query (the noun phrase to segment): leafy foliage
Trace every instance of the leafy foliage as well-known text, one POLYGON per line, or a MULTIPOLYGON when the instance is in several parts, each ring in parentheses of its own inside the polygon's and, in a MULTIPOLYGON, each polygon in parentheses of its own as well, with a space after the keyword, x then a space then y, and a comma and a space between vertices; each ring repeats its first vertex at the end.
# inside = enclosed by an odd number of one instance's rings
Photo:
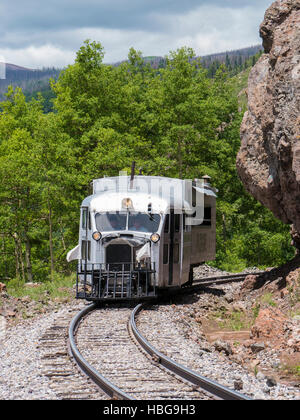
POLYGON ((129 170, 133 159, 146 175, 159 175, 193 179, 208 173, 219 191, 217 220, 218 253, 215 264, 226 269, 241 269, 249 265, 279 265, 294 254, 289 244, 288 228, 273 218, 271 214, 246 193, 236 174, 235 158, 240 145, 239 131, 242 115, 239 109, 235 82, 223 64, 211 79, 192 49, 182 48, 170 53, 163 68, 155 69, 142 58, 141 52, 130 49, 127 61, 116 67, 103 64, 104 51, 101 43, 86 41, 78 52, 75 63, 62 71, 57 81, 51 80, 54 110, 45 109, 42 95, 27 101, 21 89, 9 87, 5 101, 1 103, 0 128, 0 259, 1 277, 17 278, 21 281, 54 279, 57 271, 69 271, 64 259, 67 251, 77 244, 79 207, 83 198, 89 194, 91 180, 106 175, 117 175, 120 170, 129 170))

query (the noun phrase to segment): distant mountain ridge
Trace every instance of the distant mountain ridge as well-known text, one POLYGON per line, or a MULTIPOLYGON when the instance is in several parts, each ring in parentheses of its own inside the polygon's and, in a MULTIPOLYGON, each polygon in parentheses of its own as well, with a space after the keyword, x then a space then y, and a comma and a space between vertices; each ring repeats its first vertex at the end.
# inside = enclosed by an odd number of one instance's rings
MULTIPOLYGON (((41 92, 50 90, 49 82, 50 78, 57 79, 62 69, 49 68, 41 69, 32 69, 9 63, 5 63, 5 75, 5 79, 0 79, 0 101, 5 99, 5 93, 7 92, 8 86, 12 85, 14 87, 20 87, 28 96, 36 92, 41 91, 41 92)), ((4 63, 0 63, 2 66, 4 63)))
MULTIPOLYGON (((258 53, 264 49, 261 45, 256 45, 252 46, 234 50, 230 50, 218 53, 211 54, 200 56, 203 66, 207 67, 208 63, 215 61, 226 64, 226 58, 228 64, 228 59, 233 62, 236 59, 241 59, 242 63, 258 53)), ((143 56, 145 63, 148 63, 155 68, 158 68, 165 64, 165 57, 159 56, 143 56)), ((117 62, 110 65, 117 66, 127 61, 128 60, 124 60, 117 62)))
POLYGON ((230 57, 235 56, 240 56, 249 57, 256 54, 261 50, 263 50, 263 49, 262 45, 257 45, 243 48, 234 50, 230 50, 218 53, 211 54, 202 56, 203 59, 213 58, 212 59, 216 58, 222 59, 226 58, 226 54, 230 57))
MULTIPOLYGON (((41 92, 46 98, 54 98, 53 92, 50 92, 49 78, 57 79, 62 69, 53 68, 37 69, 32 69, 10 63, 6 63, 6 79, 0 79, 0 101, 5 99, 5 94, 9 85, 22 88, 27 98, 35 96, 37 92, 41 92)), ((240 49, 202 56, 201 59, 202 64, 208 71, 209 77, 213 77, 221 64, 225 64, 228 69, 233 75, 238 73, 249 66, 249 59, 254 57, 262 50, 262 46, 257 45, 240 49)), ((148 56, 143 57, 145 64, 149 64, 154 69, 164 68, 166 65, 166 58, 159 56, 148 56)), ((117 66, 128 60, 124 60, 110 65, 117 66)), ((47 109, 51 109, 51 104, 48 104, 47 109)))
POLYGON ((35 71, 37 70, 27 68, 13 64, 9 63, 6 63, 0 62, 0 65, 4 65, 4 63, 6 67, 6 71, 35 71))

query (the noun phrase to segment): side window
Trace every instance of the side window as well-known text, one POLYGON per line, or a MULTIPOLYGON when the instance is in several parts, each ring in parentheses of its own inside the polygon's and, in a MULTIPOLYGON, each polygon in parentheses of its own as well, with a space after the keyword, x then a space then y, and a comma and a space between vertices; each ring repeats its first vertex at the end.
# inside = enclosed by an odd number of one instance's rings
POLYGON ((88 241, 88 259, 90 262, 91 258, 91 241, 88 241))
POLYGON ((82 228, 85 229, 86 229, 87 225, 87 209, 85 208, 83 209, 82 210, 82 228))
POLYGON ((197 199, 196 201, 197 196, 196 195, 197 193, 195 188, 192 188, 192 204, 193 208, 195 208, 197 203, 197 199))
MULTIPOLYGON (((211 226, 211 207, 205 207, 204 210, 204 214, 203 223, 202 221, 201 225, 192 225, 192 227, 195 226, 211 226)), ((189 216, 190 217, 195 218, 196 216, 196 212, 189 216)))
POLYGON ((91 258, 91 241, 87 241, 83 240, 81 244, 81 259, 84 260, 88 259, 89 261, 91 258))
POLYGON ((88 229, 91 230, 91 215, 89 211, 88 214, 88 229))
POLYGON ((206 226, 211 226, 211 207, 206 207, 204 210, 204 216, 203 225, 206 226))
POLYGON ((87 241, 85 241, 83 240, 81 244, 81 256, 82 260, 85 260, 87 256, 86 251, 86 249, 87 241))

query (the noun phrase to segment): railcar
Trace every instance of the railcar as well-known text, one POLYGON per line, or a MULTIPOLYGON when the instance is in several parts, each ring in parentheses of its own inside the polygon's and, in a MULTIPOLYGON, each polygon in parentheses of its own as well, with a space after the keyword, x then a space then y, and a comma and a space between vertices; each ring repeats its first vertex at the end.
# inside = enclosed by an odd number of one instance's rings
POLYGON ((162 177, 121 175, 117 177, 107 177, 93 180, 93 194, 83 200, 80 211, 79 244, 67 254, 67 261, 77 260, 76 297, 92 301, 125 300, 142 300, 155 297, 162 290, 167 291, 171 288, 179 288, 193 281, 193 268, 215 258, 216 246, 216 190, 210 186, 209 177, 191 181, 162 177))

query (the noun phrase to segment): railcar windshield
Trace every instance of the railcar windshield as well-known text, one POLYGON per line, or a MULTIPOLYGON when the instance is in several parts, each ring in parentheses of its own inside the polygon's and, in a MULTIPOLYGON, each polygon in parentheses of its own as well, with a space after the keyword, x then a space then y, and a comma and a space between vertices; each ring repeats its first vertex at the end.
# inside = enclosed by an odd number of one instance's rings
POLYGON ((95 217, 97 230, 101 232, 116 231, 120 231, 125 230, 143 232, 152 233, 157 232, 160 222, 161 218, 159 214, 149 214, 133 212, 118 212, 113 214, 111 213, 97 213, 95 217))
POLYGON ((129 214, 128 221, 128 230, 132 231, 136 231, 152 233, 157 232, 160 222, 160 215, 158 214, 154 214, 134 213, 130 212, 129 214))
POLYGON ((101 232, 126 230, 127 222, 127 213, 117 213, 113 214, 107 213, 98 213, 95 218, 96 220, 96 224, 97 230, 101 232))

